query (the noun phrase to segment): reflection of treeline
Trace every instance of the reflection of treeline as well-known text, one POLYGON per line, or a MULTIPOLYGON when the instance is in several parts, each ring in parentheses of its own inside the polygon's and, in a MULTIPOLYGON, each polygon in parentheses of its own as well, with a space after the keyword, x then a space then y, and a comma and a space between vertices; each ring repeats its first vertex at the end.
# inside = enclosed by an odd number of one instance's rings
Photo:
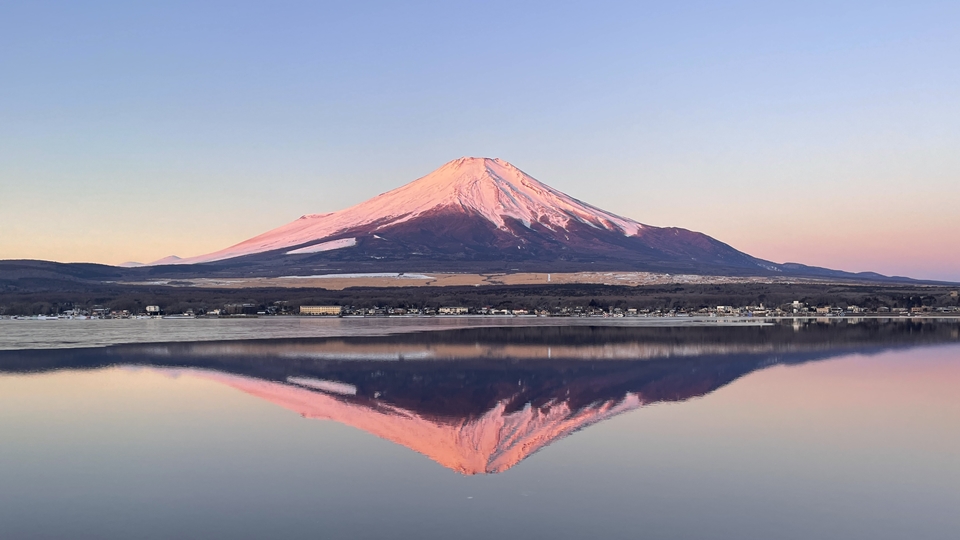
POLYGON ((0 289, 0 314, 50 314, 76 308, 90 309, 96 306, 135 313, 143 312, 147 305, 159 305, 167 313, 218 309, 230 304, 251 304, 262 310, 278 305, 294 306, 307 305, 351 305, 359 308, 388 307, 411 309, 436 308, 442 306, 491 307, 497 309, 550 309, 561 307, 633 308, 654 310, 715 308, 719 305, 730 306, 764 305, 771 309, 797 300, 811 306, 860 306, 871 310, 880 307, 898 308, 960 306, 960 299, 952 295, 956 287, 903 285, 785 284, 733 284, 701 285, 693 284, 633 287, 584 284, 461 287, 350 288, 340 291, 317 289, 270 288, 258 289, 218 289, 162 286, 127 286, 112 284, 71 284, 67 287, 57 281, 46 284, 38 283, 29 290, 10 287, 0 289))
POLYGON ((180 354, 174 346, 157 355, 148 348, 118 346, 107 349, 36 351, 13 353, 0 351, 0 373, 57 371, 68 369, 93 369, 117 365, 201 369, 283 383, 291 377, 314 378, 354 385, 356 395, 340 398, 375 408, 387 404, 437 418, 478 417, 503 400, 509 400, 507 413, 529 404, 537 406, 566 401, 573 408, 610 400, 620 400, 629 392, 642 392, 648 401, 679 401, 701 395, 774 361, 791 363, 819 359, 829 353, 795 354, 792 359, 753 354, 687 357, 671 359, 575 361, 559 359, 522 361, 504 360, 415 361, 325 360, 271 356, 190 355, 188 346, 180 354))
POLYGON ((352 342, 369 344, 386 343, 432 345, 437 344, 472 344, 568 346, 611 345, 629 343, 673 345, 742 345, 759 344, 788 347, 818 346, 908 344, 949 342, 960 340, 960 319, 871 318, 824 319, 798 319, 777 324, 741 326, 707 323, 697 326, 643 327, 615 326, 569 326, 469 328, 436 332, 423 332, 377 337, 363 337, 351 338, 352 342))

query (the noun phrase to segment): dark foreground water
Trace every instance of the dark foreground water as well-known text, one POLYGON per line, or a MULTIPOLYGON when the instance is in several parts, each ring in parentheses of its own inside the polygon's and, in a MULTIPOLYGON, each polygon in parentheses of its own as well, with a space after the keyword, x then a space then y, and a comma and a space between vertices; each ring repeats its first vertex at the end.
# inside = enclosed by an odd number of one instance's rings
POLYGON ((957 321, 866 321, 836 324, 808 322, 760 327, 558 327, 457 329, 387 336, 207 343, 130 344, 102 348, 0 352, 0 539, 272 538, 507 538, 954 539, 960 529, 960 330, 957 321))

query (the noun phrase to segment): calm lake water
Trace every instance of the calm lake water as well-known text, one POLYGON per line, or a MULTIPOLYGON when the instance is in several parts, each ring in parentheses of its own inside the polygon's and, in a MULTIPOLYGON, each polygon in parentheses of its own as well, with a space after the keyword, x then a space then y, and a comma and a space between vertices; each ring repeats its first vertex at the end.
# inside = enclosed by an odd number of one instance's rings
POLYGON ((0 350, 94 347, 128 343, 177 342, 353 336, 370 336, 464 328, 518 326, 621 326, 632 327, 693 325, 698 326, 759 325, 765 322, 759 319, 747 319, 696 317, 569 318, 469 316, 451 317, 286 317, 206 319, 124 319, 80 320, 74 319, 28 320, 0 319, 0 350))
MULTIPOLYGON (((99 347, 0 351, 0 539, 331 538, 507 538, 954 539, 960 523, 960 321, 868 320, 831 323, 809 321, 761 326, 643 326, 608 324, 417 329, 377 336, 372 328, 335 337, 206 342, 131 343, 99 347)), ((42 340, 23 330, 18 341, 42 340)))

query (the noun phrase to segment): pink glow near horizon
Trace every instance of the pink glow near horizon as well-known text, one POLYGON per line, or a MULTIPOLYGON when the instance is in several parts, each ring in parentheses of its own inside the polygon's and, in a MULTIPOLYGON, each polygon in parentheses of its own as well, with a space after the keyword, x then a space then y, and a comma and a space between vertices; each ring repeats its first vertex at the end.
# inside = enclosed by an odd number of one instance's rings
MULTIPOLYGON (((778 198, 768 193, 747 193, 721 211, 705 203, 690 205, 659 204, 676 198, 675 190, 686 189, 681 185, 673 189, 662 188, 649 194, 649 200, 635 207, 632 199, 645 200, 629 192, 618 200, 610 200, 610 194, 601 189, 596 194, 598 201, 584 196, 583 188, 568 189, 572 194, 628 218, 658 226, 676 226, 701 231, 757 257, 778 262, 794 262, 849 271, 868 271, 919 278, 960 281, 960 213, 952 212, 950 197, 939 197, 920 205, 917 193, 904 195, 902 208, 881 203, 875 196, 863 204, 847 205, 843 200, 818 204, 816 199, 798 199, 795 210, 782 211, 783 203, 766 204, 764 197, 778 198)), ((128 261, 149 262, 171 254, 183 256, 209 253, 260 234, 279 225, 276 217, 251 213, 238 222, 229 219, 156 221, 131 219, 121 227, 84 223, 79 227, 70 215, 55 214, 49 219, 27 223, 15 222, 9 234, 0 235, 0 258, 30 258, 71 262, 97 262, 116 265, 128 261)))

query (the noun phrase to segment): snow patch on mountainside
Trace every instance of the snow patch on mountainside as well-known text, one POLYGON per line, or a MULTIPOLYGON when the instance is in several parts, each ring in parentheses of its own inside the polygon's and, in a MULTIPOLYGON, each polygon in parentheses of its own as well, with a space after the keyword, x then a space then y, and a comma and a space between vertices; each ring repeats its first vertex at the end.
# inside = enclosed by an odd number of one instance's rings
POLYGON ((288 377, 286 382, 326 392, 344 395, 356 395, 357 389, 355 385, 322 379, 301 377, 288 377))
POLYGON ((349 247, 354 247, 357 243, 357 238, 345 238, 321 243, 286 252, 286 255, 306 254, 329 251, 349 247))
MULTIPOLYGON (((176 263, 194 263, 209 262, 300 245, 313 241, 320 241, 343 231, 373 224, 377 230, 411 220, 429 212, 447 210, 480 215, 502 230, 509 230, 508 219, 517 220, 527 227, 537 224, 552 230, 568 229, 572 222, 629 236, 637 235, 645 226, 635 221, 621 217, 575 199, 542 183, 505 161, 487 158, 462 158, 450 162, 426 176, 355 206, 333 213, 306 215, 293 222, 225 249, 205 255, 180 260, 176 263)), ((310 246, 289 253, 312 253, 310 246)))

